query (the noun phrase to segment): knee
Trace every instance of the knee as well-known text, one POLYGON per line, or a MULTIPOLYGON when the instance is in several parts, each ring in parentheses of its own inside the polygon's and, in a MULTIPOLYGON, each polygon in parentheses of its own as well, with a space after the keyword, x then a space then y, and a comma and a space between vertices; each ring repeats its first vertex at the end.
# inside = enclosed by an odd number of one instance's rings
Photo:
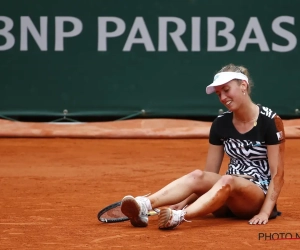
POLYGON ((198 170, 195 170, 189 174, 188 174, 190 179, 193 180, 198 181, 196 180, 201 180, 203 178, 204 174, 205 173, 201 170, 197 169, 198 170))
POLYGON ((233 184, 234 179, 233 176, 229 175, 223 175, 220 180, 220 181, 222 185, 222 186, 226 186, 227 185, 232 186, 233 184))
POLYGON ((187 174, 185 182, 186 185, 190 186, 193 190, 197 190, 202 182, 203 181, 204 173, 202 170, 195 170, 187 174))

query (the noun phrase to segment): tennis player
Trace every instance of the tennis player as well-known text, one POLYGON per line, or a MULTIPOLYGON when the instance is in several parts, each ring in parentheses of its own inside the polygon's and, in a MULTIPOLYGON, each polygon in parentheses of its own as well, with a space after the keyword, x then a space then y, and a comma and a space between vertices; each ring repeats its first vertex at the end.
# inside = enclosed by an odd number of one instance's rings
POLYGON ((125 196, 122 201, 121 209, 124 214, 129 217, 132 225, 136 227, 144 227, 148 225, 148 219, 147 212, 153 208, 161 208, 158 219, 158 228, 163 229, 173 229, 185 221, 212 213, 217 217, 225 217, 234 216, 248 221, 250 225, 266 224, 269 219, 276 218, 277 214, 276 204, 284 182, 284 153, 285 137, 284 128, 281 118, 269 108, 253 103, 250 97, 252 83, 248 71, 245 67, 229 64, 221 69, 214 77, 213 83, 206 87, 206 94, 216 93, 220 101, 228 110, 214 120, 211 127, 209 137, 209 145, 206 163, 204 170, 196 170, 172 182, 157 192, 147 197, 140 196, 136 197, 130 196, 125 196), (228 169, 225 175, 220 175, 219 173, 224 155, 224 150, 230 158, 228 169))

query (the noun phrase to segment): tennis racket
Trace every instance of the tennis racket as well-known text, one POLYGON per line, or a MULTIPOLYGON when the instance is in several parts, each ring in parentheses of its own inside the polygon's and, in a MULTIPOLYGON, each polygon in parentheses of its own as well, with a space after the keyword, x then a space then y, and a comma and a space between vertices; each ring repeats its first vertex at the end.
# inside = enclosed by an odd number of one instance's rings
MULTIPOLYGON (((122 213, 121 208, 121 201, 117 202, 116 202, 106 207, 99 211, 97 217, 100 222, 107 223, 114 223, 121 222, 129 220, 129 218, 122 213)), ((158 215, 159 211, 157 208, 156 211, 149 211, 148 216, 158 215)))

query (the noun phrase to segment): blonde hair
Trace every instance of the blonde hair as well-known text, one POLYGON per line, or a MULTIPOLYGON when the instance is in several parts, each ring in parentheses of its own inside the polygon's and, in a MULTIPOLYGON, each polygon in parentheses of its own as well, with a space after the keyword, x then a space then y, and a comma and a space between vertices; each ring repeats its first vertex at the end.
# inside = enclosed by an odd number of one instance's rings
MULTIPOLYGON (((238 66, 233 64, 229 64, 225 66, 220 70, 219 69, 218 73, 225 72, 232 72, 241 73, 247 76, 248 78, 248 83, 249 83, 247 87, 247 91, 250 96, 251 90, 251 89, 254 85, 249 73, 248 69, 243 66, 238 66)), ((238 80, 239 84, 241 83, 241 80, 238 80)))

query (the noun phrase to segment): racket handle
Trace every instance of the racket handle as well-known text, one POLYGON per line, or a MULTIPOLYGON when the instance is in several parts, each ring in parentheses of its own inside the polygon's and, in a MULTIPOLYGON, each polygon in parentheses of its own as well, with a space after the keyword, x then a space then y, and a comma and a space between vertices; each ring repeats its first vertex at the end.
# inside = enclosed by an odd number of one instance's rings
POLYGON ((154 209, 153 211, 149 211, 148 214, 148 216, 158 215, 157 214, 161 211, 158 209, 154 209))

